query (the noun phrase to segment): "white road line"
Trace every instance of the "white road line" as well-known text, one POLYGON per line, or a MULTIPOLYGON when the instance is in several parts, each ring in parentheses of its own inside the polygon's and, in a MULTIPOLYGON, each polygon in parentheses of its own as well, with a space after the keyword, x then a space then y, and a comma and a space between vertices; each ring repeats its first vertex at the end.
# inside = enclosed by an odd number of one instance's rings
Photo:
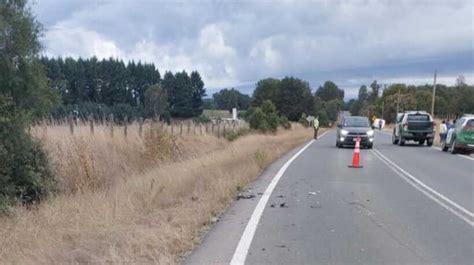
MULTIPOLYGON (((456 154, 457 156, 470 160, 474 161, 474 158, 471 157, 467 155, 456 154)), ((387 132, 381 131, 377 131, 383 134, 385 134, 390 136, 393 135, 387 132)), ((441 150, 441 148, 436 146, 431 146, 431 148, 438 150, 442 151, 441 150)))
MULTIPOLYGON (((302 148, 283 165, 275 176, 270 183, 259 201, 255 209, 252 214, 250 219, 243 233, 230 263, 232 265, 239 265, 244 264, 252 241, 257 228, 257 226, 265 208, 268 201, 274 189, 285 172, 292 162, 312 144, 316 140, 312 140, 302 148)), ((330 131, 330 129, 319 136, 320 138, 330 131)))
POLYGON ((423 193, 428 197, 467 223, 472 227, 474 227, 474 221, 472 220, 474 217, 474 213, 471 212, 448 198, 435 190, 431 188, 406 171, 385 156, 378 150, 374 149, 372 151, 376 157, 380 159, 383 163, 390 167, 391 169, 411 185, 423 193))

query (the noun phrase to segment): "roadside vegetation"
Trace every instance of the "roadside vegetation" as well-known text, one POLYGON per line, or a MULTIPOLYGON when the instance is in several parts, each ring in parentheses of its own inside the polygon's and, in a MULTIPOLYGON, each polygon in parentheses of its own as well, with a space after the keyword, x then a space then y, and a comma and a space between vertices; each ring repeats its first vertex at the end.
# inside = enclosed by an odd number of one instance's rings
MULTIPOLYGON (((399 112, 414 110, 426 111, 431 114, 432 95, 433 85, 428 85, 418 86, 403 84, 393 84, 383 89, 381 85, 375 81, 368 87, 364 85, 360 87, 357 99, 352 99, 345 104, 344 109, 349 111, 354 115, 372 116, 381 117, 389 123, 393 123, 396 116, 397 104, 399 100, 399 112)), ((455 86, 446 86, 439 83, 436 87, 435 110, 434 108, 435 117, 442 119, 448 119, 452 120, 466 113, 474 113, 474 86, 467 85, 463 76, 458 76, 455 86)))
POLYGON ((87 128, 81 129, 72 136, 66 127, 39 129, 36 135, 45 142, 60 180, 61 193, 43 202, 33 211, 20 206, 12 208, 7 215, 0 217, 0 237, 4 239, 0 241, 0 264, 31 264, 98 263, 146 263, 173 264, 196 244, 205 230, 247 184, 254 180, 269 163, 289 150, 311 138, 311 131, 295 123, 290 130, 280 130, 274 134, 250 133, 231 142, 225 139, 212 136, 185 136, 176 138, 163 134, 162 139, 141 139, 137 136, 109 138, 107 129, 98 128, 91 138, 87 128), (140 158, 147 154, 146 146, 158 147, 151 153, 160 157, 148 158, 155 163, 140 163, 140 158))

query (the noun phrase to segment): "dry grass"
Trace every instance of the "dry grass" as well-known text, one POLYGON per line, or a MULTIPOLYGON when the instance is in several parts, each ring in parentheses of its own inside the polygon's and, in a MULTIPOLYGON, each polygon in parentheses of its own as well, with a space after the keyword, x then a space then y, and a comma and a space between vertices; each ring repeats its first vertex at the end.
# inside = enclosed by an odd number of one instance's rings
POLYGON ((225 140, 221 140, 211 135, 186 135, 186 137, 178 137, 162 131, 159 126, 143 126, 142 137, 139 135, 138 124, 127 127, 127 137, 123 133, 123 127, 115 127, 113 138, 109 127, 103 126, 96 126, 92 135, 88 126, 81 126, 75 127, 73 136, 68 126, 37 127, 32 130, 33 135, 42 141, 52 160, 58 176, 60 190, 66 193, 98 189, 112 185, 117 180, 127 178, 131 175, 142 173, 151 168, 164 163, 188 158, 189 156, 202 154, 220 148, 225 144, 225 140))
POLYGON ((77 143, 65 137, 58 143, 47 143, 59 161, 77 158, 76 150, 81 147, 102 152, 91 157, 95 170, 107 180, 117 175, 110 185, 97 189, 84 189, 80 192, 60 195, 42 204, 38 210, 28 211, 22 208, 15 208, 10 215, 0 218, 0 264, 122 263, 148 263, 173 264, 179 262, 179 256, 190 250, 199 239, 212 217, 222 212, 235 196, 238 188, 243 187, 256 178, 264 167, 276 158, 311 137, 313 131, 296 126, 291 131, 282 131, 275 135, 248 135, 231 142, 212 137, 175 139, 174 144, 181 149, 181 157, 168 162, 156 163, 146 171, 129 163, 122 165, 126 160, 136 161, 136 154, 143 154, 143 143, 132 143, 138 149, 132 150, 119 140, 102 138, 107 144, 96 140, 84 139, 77 143), (72 143, 71 150, 65 148, 72 143), (144 171, 131 173, 136 169, 144 171), (110 170, 115 173, 102 172, 110 170))

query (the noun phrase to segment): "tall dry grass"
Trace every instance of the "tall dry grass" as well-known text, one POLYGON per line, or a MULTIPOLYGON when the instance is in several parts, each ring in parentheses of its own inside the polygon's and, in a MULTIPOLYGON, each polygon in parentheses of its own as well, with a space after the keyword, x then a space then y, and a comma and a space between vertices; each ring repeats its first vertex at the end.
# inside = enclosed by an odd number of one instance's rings
MULTIPOLYGON (((173 264, 179 262, 179 257, 191 249, 209 224, 212 217, 222 212, 235 196, 238 190, 254 180, 265 166, 285 152, 310 138, 313 131, 295 125, 292 130, 282 131, 275 135, 265 135, 251 134, 230 142, 216 138, 176 139, 176 145, 183 148, 182 153, 188 152, 187 157, 157 164, 141 173, 129 173, 135 170, 133 163, 121 165, 126 160, 136 161, 136 155, 143 152, 129 149, 122 140, 109 139, 104 135, 98 140, 85 139, 54 141, 47 143, 54 156, 68 166, 67 157, 78 158, 77 150, 101 150, 99 155, 92 156, 94 168, 107 180, 115 174, 122 177, 113 180, 113 184, 101 189, 84 189, 80 192, 62 194, 43 203, 38 210, 30 211, 23 208, 16 208, 8 216, 0 217, 0 264, 124 263, 144 263, 173 264), (109 170, 114 173, 102 172, 109 170)), ((145 149, 144 143, 136 142, 137 150, 145 149)))
POLYGON ((187 135, 182 138, 163 130, 160 126, 148 124, 143 128, 141 136, 137 123, 127 127, 127 135, 123 135, 124 127, 115 127, 112 135, 110 128, 106 126, 96 126, 92 134, 88 125, 76 126, 72 135, 69 126, 65 125, 52 127, 40 126, 33 128, 32 133, 35 137, 40 139, 43 143, 54 164, 55 173, 58 177, 60 191, 67 193, 97 189, 110 186, 119 179, 127 178, 133 175, 140 174, 151 168, 171 161, 175 161, 208 152, 221 147, 225 144, 225 140, 217 138, 211 135, 187 135))

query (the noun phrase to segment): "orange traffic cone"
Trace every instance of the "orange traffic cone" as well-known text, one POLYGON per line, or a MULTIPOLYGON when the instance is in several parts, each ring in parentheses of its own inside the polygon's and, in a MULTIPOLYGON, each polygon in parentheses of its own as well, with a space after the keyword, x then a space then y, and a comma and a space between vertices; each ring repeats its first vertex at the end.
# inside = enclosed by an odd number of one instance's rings
POLYGON ((353 154, 352 165, 350 165, 347 167, 354 168, 362 168, 363 166, 359 164, 360 162, 360 138, 357 138, 356 141, 354 152, 353 154))

